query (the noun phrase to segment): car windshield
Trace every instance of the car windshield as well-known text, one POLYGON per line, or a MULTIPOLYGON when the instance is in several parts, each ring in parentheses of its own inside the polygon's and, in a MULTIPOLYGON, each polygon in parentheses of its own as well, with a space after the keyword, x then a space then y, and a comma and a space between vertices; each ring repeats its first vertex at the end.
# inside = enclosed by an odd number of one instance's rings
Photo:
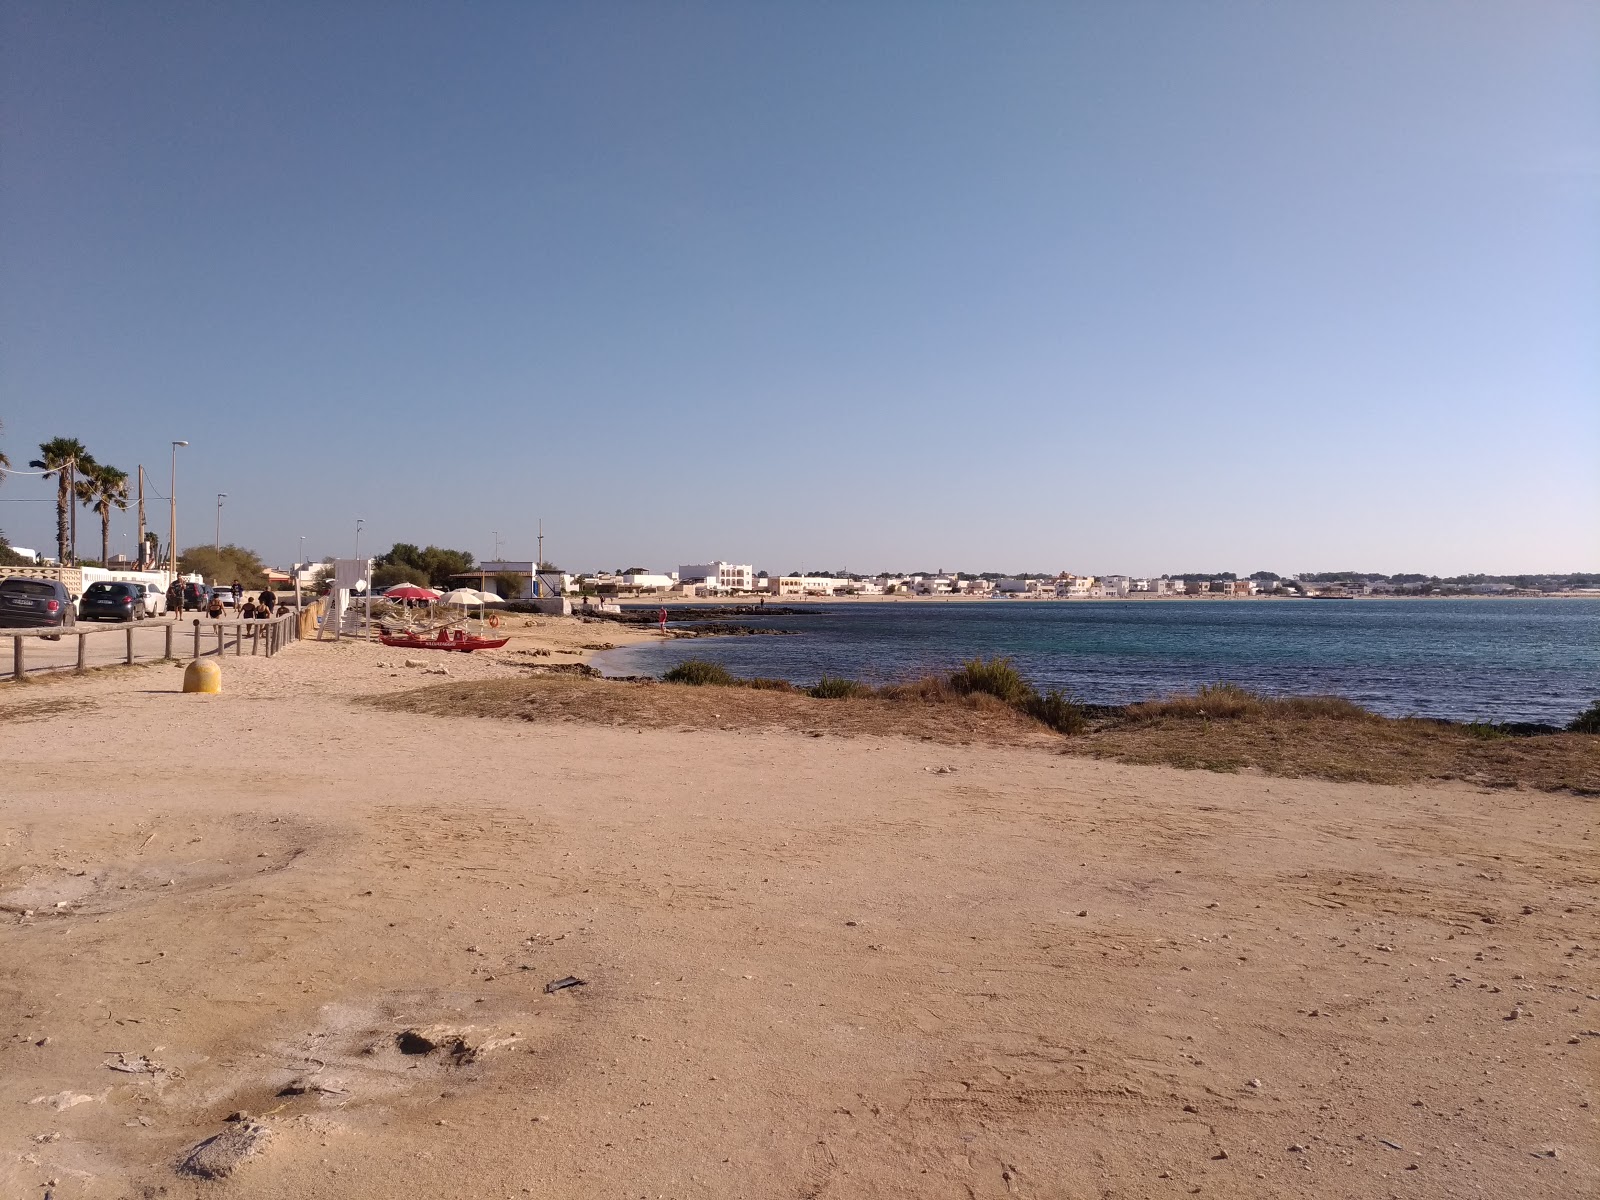
POLYGON ((17 578, 11 578, 0 584, 0 590, 16 594, 51 597, 55 596, 55 585, 49 582, 17 578))

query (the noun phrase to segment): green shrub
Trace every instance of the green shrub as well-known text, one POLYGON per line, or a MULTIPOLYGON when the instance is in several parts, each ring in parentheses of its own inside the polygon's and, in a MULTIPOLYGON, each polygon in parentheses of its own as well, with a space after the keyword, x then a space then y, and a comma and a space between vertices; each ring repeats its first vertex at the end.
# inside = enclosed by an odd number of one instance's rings
POLYGON ((797 690, 793 684, 785 680, 760 677, 755 677, 736 680, 740 685, 754 690, 761 690, 785 692, 792 692, 797 690))
POLYGON ((1569 732, 1589 734, 1600 734, 1600 701, 1596 701, 1590 708, 1573 720, 1568 727, 1569 732))
POLYGON ((866 697, 872 695, 872 689, 856 681, 841 677, 823 676, 816 685, 807 690, 807 694, 815 698, 824 699, 849 699, 866 697))
POLYGON ((1056 688, 1042 695, 1034 693, 1019 707, 1028 714, 1056 731, 1070 735, 1081 733, 1087 728, 1087 716, 1083 707, 1056 688))
POLYGON ((701 686, 734 686, 740 681, 723 666, 706 660, 690 659, 672 668, 663 674, 662 678, 664 682, 701 686))
POLYGON ((967 661, 949 676, 949 685, 961 694, 984 693, 992 695, 1008 704, 1020 707, 1035 694, 1034 690, 1016 668, 1012 659, 1008 657, 983 658, 979 657, 967 661))

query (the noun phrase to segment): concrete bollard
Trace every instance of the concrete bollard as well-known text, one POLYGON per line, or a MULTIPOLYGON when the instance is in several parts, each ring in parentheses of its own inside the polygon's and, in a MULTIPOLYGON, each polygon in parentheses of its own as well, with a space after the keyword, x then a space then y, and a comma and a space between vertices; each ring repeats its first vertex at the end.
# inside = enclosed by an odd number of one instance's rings
POLYGON ((196 658, 186 667, 182 689, 184 693, 218 694, 221 690, 221 672, 219 663, 213 659, 196 658))

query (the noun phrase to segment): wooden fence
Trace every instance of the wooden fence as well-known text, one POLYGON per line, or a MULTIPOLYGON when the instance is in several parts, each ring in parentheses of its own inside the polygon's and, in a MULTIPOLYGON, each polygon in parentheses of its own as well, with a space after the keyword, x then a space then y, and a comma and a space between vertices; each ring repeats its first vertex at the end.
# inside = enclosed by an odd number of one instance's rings
MULTIPOLYGON (((235 656, 243 656, 248 642, 250 655, 271 656, 300 637, 298 614, 292 612, 266 620, 193 619, 191 623, 173 619, 159 625, 164 631, 164 651, 160 660, 172 660, 187 652, 191 658, 225 654, 230 646, 235 656)), ((48 628, 0 630, 0 636, 9 636, 13 643, 13 680, 24 680, 27 660, 26 646, 42 639, 76 639, 75 670, 87 669, 88 638, 121 635, 125 637, 124 663, 135 663, 135 631, 155 629, 148 623, 131 622, 124 624, 86 628, 82 625, 48 628)), ((65 662, 55 666, 67 670, 65 662)))

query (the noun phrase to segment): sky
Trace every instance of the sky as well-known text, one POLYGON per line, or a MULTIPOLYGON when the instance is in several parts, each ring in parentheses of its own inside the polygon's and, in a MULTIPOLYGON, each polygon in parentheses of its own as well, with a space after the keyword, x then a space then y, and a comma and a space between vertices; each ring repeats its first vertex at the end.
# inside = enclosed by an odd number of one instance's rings
MULTIPOLYGON (((1600 5, 1527 0, 1012 3, 228 3, 7 2, 0 13, 0 448, 21 468, 43 439, 69 435, 166 496, 175 438, 180 546, 222 536, 278 562, 335 556, 406 541, 528 559, 542 517, 547 557, 570 570, 727 560, 773 570, 1534 572, 1600 569, 1600 5)), ((15 544, 50 550, 55 532, 49 484, 15 475, 0 485, 0 526, 15 544)), ((98 554, 98 519, 82 515, 79 552, 98 554)), ((132 513, 113 522, 113 549, 135 543, 132 513)))

